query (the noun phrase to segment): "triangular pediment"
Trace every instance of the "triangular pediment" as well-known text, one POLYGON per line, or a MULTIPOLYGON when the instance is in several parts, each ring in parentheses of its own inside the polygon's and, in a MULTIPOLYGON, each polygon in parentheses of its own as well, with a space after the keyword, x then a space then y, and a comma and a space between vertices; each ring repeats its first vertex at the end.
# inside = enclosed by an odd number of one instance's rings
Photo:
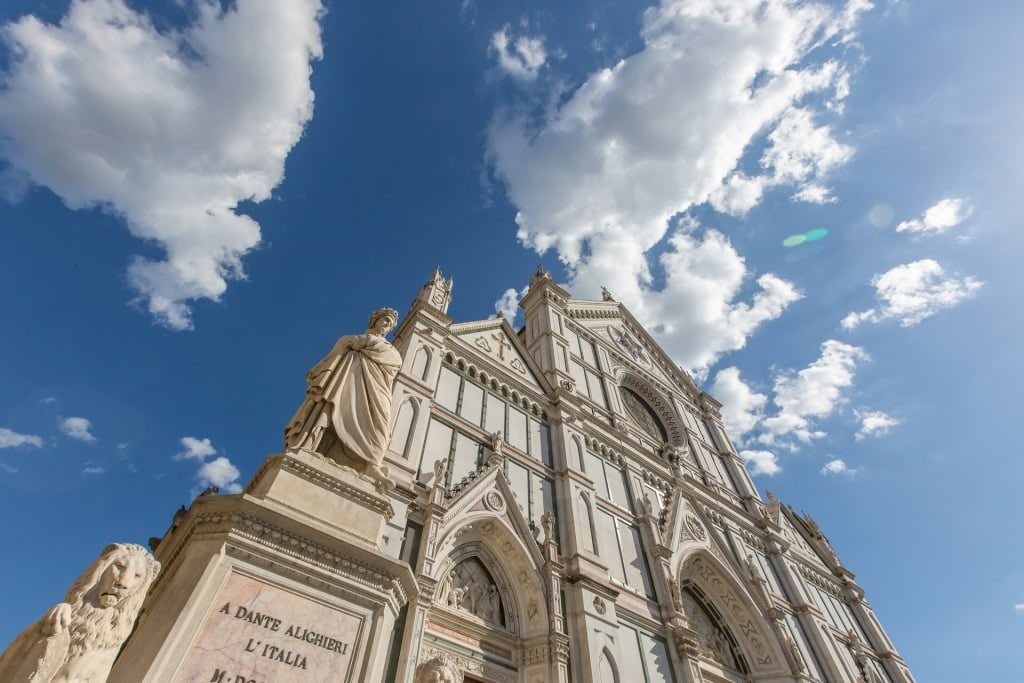
POLYGON ((726 564, 732 564, 731 553, 727 552, 727 547, 708 517, 685 493, 682 486, 676 486, 668 497, 668 505, 662 529, 663 544, 677 554, 699 546, 708 550, 726 564))
POLYGON ((696 401, 701 393, 689 374, 680 368, 636 319, 622 303, 614 301, 571 300, 568 304, 568 314, 575 324, 590 334, 592 338, 607 349, 613 362, 655 384, 674 389, 696 401))
POLYGON ((540 369, 527 352, 521 341, 504 317, 496 317, 488 320, 451 325, 449 341, 459 346, 466 355, 476 356, 504 369, 509 376, 545 394, 550 393, 550 387, 540 369))
POLYGON ((460 528, 465 527, 467 522, 474 517, 495 519, 504 524, 521 543, 537 570, 544 565, 544 559, 530 524, 516 502, 516 496, 499 464, 485 466, 459 484, 445 502, 447 508, 438 531, 440 540, 439 551, 451 547, 460 528))

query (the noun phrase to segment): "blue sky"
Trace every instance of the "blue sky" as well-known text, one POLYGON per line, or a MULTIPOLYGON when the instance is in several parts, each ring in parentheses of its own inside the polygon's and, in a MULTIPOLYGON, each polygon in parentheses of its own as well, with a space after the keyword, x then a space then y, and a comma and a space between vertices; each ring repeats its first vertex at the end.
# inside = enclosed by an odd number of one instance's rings
POLYGON ((663 346, 719 399, 759 486, 816 518, 862 586, 919 681, 1013 680, 1023 666, 1024 572, 1017 504, 1024 466, 1012 447, 1017 387, 1021 386, 1020 192, 1024 96, 1012 77, 1024 58, 1018 32, 1024 8, 1016 2, 711 0, 519 2, 335 3, 236 0, 227 10, 204 0, 11 2, 0 5, 0 500, 0 542, 9 550, 0 577, 11 587, 0 624, 4 644, 53 603, 106 543, 162 535, 176 509, 209 482, 237 488, 281 442, 281 428, 302 398, 304 373, 341 334, 361 331, 368 311, 387 304, 403 311, 436 265, 455 278, 453 318, 478 320, 510 305, 540 261, 580 297, 597 297, 602 284, 656 332, 663 346))

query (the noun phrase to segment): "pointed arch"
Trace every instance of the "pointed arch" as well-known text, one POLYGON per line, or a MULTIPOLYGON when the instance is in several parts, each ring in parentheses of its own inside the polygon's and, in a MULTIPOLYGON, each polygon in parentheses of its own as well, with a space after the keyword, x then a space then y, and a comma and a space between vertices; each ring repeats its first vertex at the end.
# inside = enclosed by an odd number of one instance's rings
POLYGON ((586 495, 581 491, 577 496, 578 523, 581 528, 581 536, 583 549, 594 554, 598 554, 592 509, 589 501, 586 495))
POLYGON ((598 661, 598 679, 600 683, 619 683, 620 680, 617 667, 613 656, 606 646, 604 647, 598 661))
POLYGON ((410 436, 419 411, 419 402, 415 397, 410 397, 401 403, 398 409, 392 431, 390 443, 390 450, 408 460, 410 445, 410 436))
MULTIPOLYGON (((647 381, 628 371, 624 371, 617 377, 620 388, 627 390, 638 399, 645 409, 650 412, 650 417, 659 423, 664 432, 665 440, 672 446, 681 447, 686 446, 685 429, 681 420, 670 399, 665 396, 647 381)), ((646 421, 643 416, 637 417, 634 412, 640 407, 634 405, 634 411, 629 411, 632 418, 639 424, 646 421)))
POLYGON ((572 442, 576 457, 576 464, 581 472, 586 472, 585 457, 585 452, 579 436, 573 435, 571 440, 572 442))
POLYGON ((730 653, 735 656, 734 668, 745 673, 762 674, 788 671, 788 666, 770 626, 749 592, 736 577, 735 573, 705 548, 697 548, 680 558, 676 581, 682 597, 690 596, 690 610, 699 619, 701 614, 707 615, 702 644, 711 651, 717 651, 725 660, 730 653))
POLYGON ((539 545, 536 555, 522 540, 529 533, 525 522, 510 524, 509 516, 519 515, 519 511, 506 509, 501 515, 473 513, 457 515, 458 523, 450 527, 438 540, 438 555, 433 577, 440 587, 449 576, 451 569, 466 558, 475 557, 487 568, 500 594, 505 616, 505 630, 510 635, 521 638, 533 637, 547 632, 549 619, 545 585, 541 570, 543 558, 539 553, 539 545))
POLYGON ((750 670, 747 660, 733 632, 719 611, 698 586, 690 581, 684 579, 681 594, 683 607, 692 628, 697 632, 701 645, 722 665, 748 675, 750 670))
POLYGON ((430 367, 432 358, 432 354, 429 348, 422 344, 415 353, 410 370, 411 374, 422 381, 426 381, 429 375, 430 367))

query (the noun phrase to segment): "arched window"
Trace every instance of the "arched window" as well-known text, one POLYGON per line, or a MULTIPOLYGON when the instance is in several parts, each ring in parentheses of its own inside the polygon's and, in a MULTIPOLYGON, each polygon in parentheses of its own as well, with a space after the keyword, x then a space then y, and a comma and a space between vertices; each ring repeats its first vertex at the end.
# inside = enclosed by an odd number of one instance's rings
POLYGON ((653 410, 640 395, 631 389, 623 386, 620 390, 620 395, 627 412, 638 425, 649 435, 659 440, 663 443, 669 441, 667 432, 661 421, 653 410))

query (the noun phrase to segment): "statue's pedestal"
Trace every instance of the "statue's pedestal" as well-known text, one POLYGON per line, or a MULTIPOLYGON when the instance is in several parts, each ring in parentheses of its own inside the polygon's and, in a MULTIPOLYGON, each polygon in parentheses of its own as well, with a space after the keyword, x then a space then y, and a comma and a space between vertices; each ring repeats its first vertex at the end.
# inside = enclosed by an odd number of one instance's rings
POLYGON ((164 567, 146 602, 136 630, 117 661, 109 678, 110 683, 166 682, 257 683, 384 680, 392 635, 399 610, 415 592, 415 580, 408 566, 379 550, 387 520, 394 514, 388 497, 374 480, 303 450, 269 457, 242 495, 199 497, 158 546, 155 555, 164 567))

